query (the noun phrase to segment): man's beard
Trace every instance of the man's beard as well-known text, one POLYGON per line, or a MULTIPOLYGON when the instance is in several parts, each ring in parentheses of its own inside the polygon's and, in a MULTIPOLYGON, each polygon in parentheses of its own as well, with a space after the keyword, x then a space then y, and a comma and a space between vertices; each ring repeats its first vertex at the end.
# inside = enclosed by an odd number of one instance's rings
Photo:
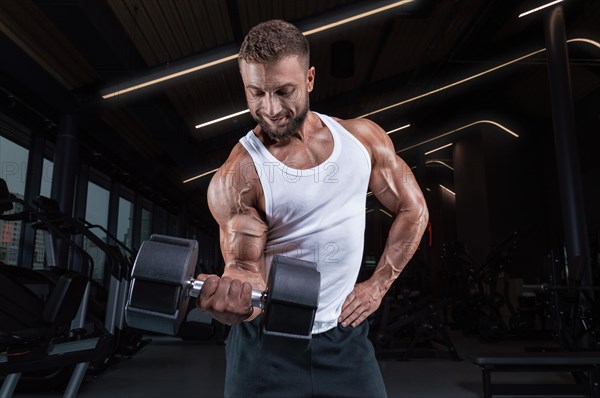
POLYGON ((263 131, 267 134, 268 137, 274 140, 285 138, 290 136, 297 132, 300 128, 304 122, 307 116, 309 109, 308 99, 305 108, 282 129, 284 130, 273 130, 271 127, 264 119, 257 116, 253 115, 252 116, 256 123, 258 123, 263 131))

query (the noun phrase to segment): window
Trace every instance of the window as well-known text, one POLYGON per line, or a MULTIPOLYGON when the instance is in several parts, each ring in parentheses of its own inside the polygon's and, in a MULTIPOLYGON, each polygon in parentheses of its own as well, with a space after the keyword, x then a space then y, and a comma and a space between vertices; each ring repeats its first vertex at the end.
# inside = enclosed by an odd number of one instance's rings
POLYGON ((51 197, 52 180, 53 174, 53 162, 44 158, 43 162, 43 166, 41 182, 40 191, 40 196, 51 197))
POLYGON ((131 248, 133 247, 132 235, 133 229, 134 207, 132 202, 120 196, 119 203, 118 213, 117 232, 116 238, 123 243, 128 247, 131 248))
POLYGON ((140 244, 144 241, 149 239, 151 232, 151 221, 152 223, 151 215, 152 217, 151 211, 144 207, 142 209, 141 219, 140 238, 140 244))
MULTIPOLYGON (((27 164, 29 151, 21 146, 3 137, 0 137, 0 177, 6 181, 9 192, 22 200, 24 196, 26 176, 27 172, 27 164)), ((6 221, 0 220, 0 261, 10 265, 17 265, 18 257, 18 253, 21 231, 24 225, 21 221, 6 221)), ((16 203, 13 209, 5 213, 16 213, 22 210, 22 206, 16 203)))
MULTIPOLYGON (((109 191, 89 181, 86 208, 86 212, 85 219, 92 224, 101 226, 107 229, 109 200, 109 191)), ((94 266, 93 279, 101 282, 104 281, 105 262, 106 258, 105 253, 103 252, 86 237, 84 240, 84 250, 93 258, 94 266)), ((98 229, 92 230, 101 240, 106 241, 106 234, 102 231, 98 229)))
MULTIPOLYGON (((43 162, 43 166, 40 189, 40 196, 51 197, 51 193, 53 170, 53 162, 44 158, 43 162)), ((44 262, 45 258, 44 231, 40 230, 36 230, 33 263, 33 269, 39 269, 45 266, 44 262)))

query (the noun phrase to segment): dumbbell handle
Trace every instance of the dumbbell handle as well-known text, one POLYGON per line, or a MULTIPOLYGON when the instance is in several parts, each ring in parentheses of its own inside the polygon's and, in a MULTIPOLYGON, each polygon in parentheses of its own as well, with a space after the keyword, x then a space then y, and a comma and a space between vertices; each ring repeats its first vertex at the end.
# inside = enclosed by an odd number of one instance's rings
MULTIPOLYGON (((251 301, 251 306, 262 309, 266 300, 267 293, 255 290, 252 290, 251 301)), ((195 298, 199 297, 204 281, 199 280, 191 279, 188 283, 189 288, 188 295, 195 298)))

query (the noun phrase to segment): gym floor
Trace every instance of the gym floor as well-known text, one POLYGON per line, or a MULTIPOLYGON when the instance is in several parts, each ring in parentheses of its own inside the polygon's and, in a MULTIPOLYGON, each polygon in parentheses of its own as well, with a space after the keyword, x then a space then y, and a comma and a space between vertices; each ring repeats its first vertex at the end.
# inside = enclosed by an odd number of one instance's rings
MULTIPOLYGON (((81 387, 78 396, 85 398, 152 398, 165 397, 182 398, 223 397, 224 346, 206 342, 188 341, 152 336, 153 341, 132 357, 121 361, 96 378, 87 377, 81 387)), ((461 332, 451 332, 451 337, 463 361, 447 360, 443 346, 427 352, 437 354, 432 358, 425 358, 417 352, 408 362, 391 359, 380 359, 380 365, 390 398, 477 398, 483 396, 481 371, 467 358, 474 355, 497 352, 521 352, 528 347, 553 347, 555 342, 535 340, 523 341, 509 340, 493 343, 482 343, 478 336, 466 336, 461 332)), ((520 383, 571 383, 571 377, 565 373, 499 373, 491 375, 494 382, 520 383)), ((53 398, 62 394, 23 394, 15 393, 14 397, 29 398, 40 397, 53 398)))

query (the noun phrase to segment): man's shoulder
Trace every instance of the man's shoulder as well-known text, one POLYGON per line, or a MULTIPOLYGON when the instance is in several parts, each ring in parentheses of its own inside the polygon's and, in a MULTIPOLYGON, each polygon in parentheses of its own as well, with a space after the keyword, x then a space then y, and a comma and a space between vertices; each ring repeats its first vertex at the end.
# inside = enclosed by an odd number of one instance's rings
POLYGON ((331 117, 336 121, 347 131, 362 143, 370 151, 371 147, 387 137, 383 129, 375 123, 368 119, 363 118, 343 119, 331 117))
POLYGON ((336 117, 331 116, 332 120, 333 119, 341 125, 352 134, 356 136, 366 136, 380 133, 382 131, 380 127, 375 123, 368 119, 364 118, 343 119, 336 117))
POLYGON ((247 179, 256 179, 256 173, 253 166, 254 162, 250 154, 242 144, 238 142, 231 151, 228 157, 219 168, 213 177, 211 183, 212 186, 219 182, 231 185, 232 181, 236 184, 240 182, 243 184, 247 179))
POLYGON ((232 149, 227 159, 224 164, 228 163, 229 162, 233 162, 247 160, 251 161, 251 156, 247 149, 243 146, 241 142, 237 142, 233 148, 232 149))

